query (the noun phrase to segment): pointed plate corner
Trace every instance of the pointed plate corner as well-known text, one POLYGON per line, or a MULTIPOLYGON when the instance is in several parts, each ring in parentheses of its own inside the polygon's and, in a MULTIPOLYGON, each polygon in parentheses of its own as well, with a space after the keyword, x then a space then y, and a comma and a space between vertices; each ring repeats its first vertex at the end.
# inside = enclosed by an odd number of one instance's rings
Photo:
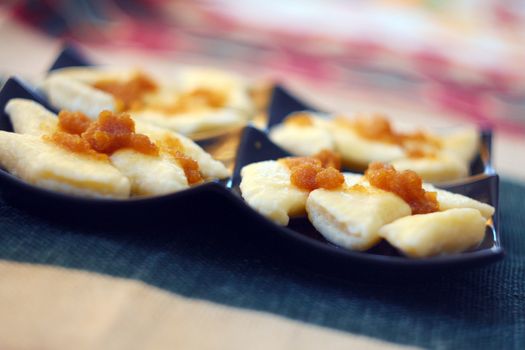
POLYGON ((66 44, 54 62, 47 71, 51 71, 69 67, 79 67, 90 66, 92 65, 86 57, 80 52, 78 48, 70 44, 66 44))

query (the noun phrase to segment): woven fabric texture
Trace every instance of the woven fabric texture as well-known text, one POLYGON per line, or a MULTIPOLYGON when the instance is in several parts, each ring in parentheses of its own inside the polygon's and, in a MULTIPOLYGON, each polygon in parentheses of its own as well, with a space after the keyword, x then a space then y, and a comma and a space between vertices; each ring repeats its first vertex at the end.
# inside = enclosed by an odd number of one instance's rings
POLYGON ((180 295, 248 309, 265 311, 296 320, 403 344, 409 344, 434 349, 522 349, 525 344, 525 220, 523 214, 525 187, 503 180, 500 187, 501 227, 506 255, 503 261, 484 267, 457 271, 425 272, 421 274, 382 273, 362 267, 355 271, 345 265, 333 269, 350 270, 344 275, 329 269, 311 269, 289 255, 277 240, 269 240, 248 225, 235 224, 235 214, 217 212, 213 219, 187 223, 174 220, 168 224, 151 223, 147 225, 90 224, 43 217, 0 201, 0 259, 61 266, 98 272, 104 274, 138 280, 180 295))

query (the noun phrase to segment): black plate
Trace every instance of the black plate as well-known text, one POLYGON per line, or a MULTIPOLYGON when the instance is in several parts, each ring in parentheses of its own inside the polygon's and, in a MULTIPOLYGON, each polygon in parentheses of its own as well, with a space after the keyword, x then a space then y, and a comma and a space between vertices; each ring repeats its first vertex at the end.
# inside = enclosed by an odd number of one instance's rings
MULTIPOLYGON (((69 213, 105 213, 109 215, 121 215, 128 216, 138 212, 143 215, 158 211, 171 210, 178 206, 183 207, 190 207, 201 202, 202 196, 206 196, 212 193, 222 196, 231 194, 226 189, 223 182, 218 181, 206 183, 171 194, 152 197, 138 197, 127 199, 102 199, 74 196, 48 190, 31 185, 0 168, 0 190, 5 197, 14 202, 43 210, 56 211, 65 211, 69 213)), ((36 92, 27 84, 15 77, 8 80, 0 92, 0 130, 13 132, 13 129, 8 116, 5 112, 5 106, 11 98, 21 98, 34 100, 50 110, 56 112, 47 103, 45 99, 36 92)))
POLYGON ((70 67, 82 67, 91 66, 92 64, 75 46, 69 45, 65 45, 53 63, 47 71, 52 71, 58 69, 70 67))
MULTIPOLYGON (((412 259, 404 257, 385 241, 366 252, 359 252, 347 250, 339 247, 325 240, 321 234, 315 230, 306 217, 292 219, 287 227, 281 227, 268 220, 251 208, 244 211, 259 223, 263 223, 268 227, 268 231, 294 241, 302 246, 307 246, 332 258, 336 257, 352 264, 360 263, 369 265, 410 268, 440 268, 450 266, 466 266, 487 263, 500 259, 503 255, 500 237, 499 226, 498 189, 499 178, 497 174, 482 174, 467 183, 441 187, 452 192, 462 194, 494 206, 496 210, 491 224, 487 226, 485 238, 478 248, 461 253, 447 256, 442 256, 420 259, 412 259)), ((272 160, 288 156, 289 154, 271 142, 265 132, 252 127, 247 127, 242 136, 237 156, 237 161, 230 186, 241 201, 239 186, 241 179, 240 172, 243 166, 256 162, 267 160, 272 160)))
MULTIPOLYGON (((31 185, 0 168, 0 191, 3 197, 15 204, 31 209, 35 209, 42 214, 48 214, 63 213, 77 217, 98 217, 98 219, 110 218, 119 220, 131 217, 150 217, 158 214, 173 217, 173 213, 177 212, 179 218, 194 214, 196 208, 211 207, 217 207, 224 201, 224 197, 233 197, 225 185, 226 181, 212 181, 174 193, 159 196, 143 197, 134 197, 127 199, 112 199, 90 198, 65 194, 45 189, 31 185)), ((45 97, 36 89, 19 78, 11 76, 0 91, 0 130, 12 132, 13 128, 8 116, 5 112, 5 106, 11 98, 21 98, 33 100, 54 113, 58 113, 57 109, 51 106, 45 97)), ((48 71, 75 66, 89 66, 93 65, 74 46, 66 45, 48 71)), ((202 140, 197 142, 202 147, 211 153, 236 134, 230 133, 202 140)), ((227 159, 221 159, 226 163, 234 161, 227 159)))
MULTIPOLYGON (((283 122, 283 121, 290 113, 301 111, 312 111, 319 112, 319 110, 303 102, 281 86, 276 86, 273 91, 270 102, 268 116, 267 131, 272 127, 283 122)), ((470 165, 470 176, 462 179, 451 181, 450 184, 465 183, 475 181, 481 174, 491 175, 496 173, 492 166, 491 152, 492 146, 492 130, 481 130, 481 139, 479 151, 473 160, 470 165)))
MULTIPOLYGON (((415 270, 480 265, 498 260, 504 255, 500 242, 498 198, 498 178, 490 166, 490 133, 486 141, 486 154, 482 158, 485 171, 463 183, 444 188, 493 205, 496 209, 492 224, 487 227, 486 237, 480 246, 476 249, 455 255, 422 259, 411 259, 400 256, 394 248, 384 243, 366 252, 354 252, 336 246, 326 241, 311 225, 306 218, 293 219, 288 227, 278 226, 248 206, 241 197, 239 192, 240 170, 243 166, 255 162, 283 157, 290 155, 271 142, 265 133, 252 127, 246 127, 242 133, 237 153, 233 176, 226 186, 220 182, 210 182, 172 194, 154 197, 140 197, 122 200, 106 199, 94 199, 68 195, 35 187, 0 169, 0 191, 5 198, 16 204, 21 204, 39 213, 48 212, 53 213, 63 220, 65 215, 81 216, 85 213, 100 220, 131 219, 147 218, 155 214, 160 214, 167 224, 203 217, 207 215, 221 215, 243 223, 246 233, 246 239, 250 239, 250 233, 262 232, 265 237, 274 239, 281 249, 276 250, 318 265, 330 265, 342 269, 360 265, 385 269, 415 270)), ((0 92, 0 130, 13 131, 4 107, 10 98, 25 98, 35 100, 51 110, 45 99, 29 86, 16 78, 10 78, 0 92)), ((278 86, 274 91, 270 111, 270 125, 280 122, 289 113, 298 110, 311 109, 278 86)), ((78 65, 89 65, 74 49, 66 48, 53 65, 53 69, 78 65)))

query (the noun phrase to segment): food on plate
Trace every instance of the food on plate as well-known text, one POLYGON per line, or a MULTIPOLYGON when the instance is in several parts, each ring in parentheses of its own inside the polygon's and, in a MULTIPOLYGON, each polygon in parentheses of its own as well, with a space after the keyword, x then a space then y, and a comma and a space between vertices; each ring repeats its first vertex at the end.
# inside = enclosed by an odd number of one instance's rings
POLYGON ((412 158, 404 158, 395 160, 390 162, 396 169, 403 170, 413 170, 425 180, 431 183, 436 183, 463 178, 469 175, 469 163, 463 161, 453 154, 446 152, 432 156, 412 158))
POLYGON ((487 220, 491 218, 494 213, 494 208, 490 205, 473 199, 469 197, 447 191, 437 188, 429 184, 423 184, 423 188, 427 191, 435 192, 437 195, 437 201, 438 201, 440 210, 443 211, 456 208, 470 208, 478 210, 483 217, 487 220))
POLYGON ((404 254, 411 257, 425 257, 443 254, 457 253, 478 245, 485 237, 485 224, 495 211, 493 207, 464 196, 437 189, 430 185, 423 185, 421 178, 414 171, 397 171, 393 166, 379 163, 372 163, 359 183, 345 189, 342 194, 329 194, 312 192, 307 201, 307 211, 311 221, 318 231, 333 243, 352 249, 359 250, 367 249, 382 237, 404 254), (393 195, 402 201, 405 205, 386 202, 386 194, 393 195), (371 202, 376 205, 375 209, 370 208, 367 216, 363 210, 371 202), (366 227, 364 223, 381 219, 380 223, 366 227), (372 202, 373 196, 383 198, 385 203, 372 202), (329 195, 337 199, 332 202, 325 200, 329 195))
POLYGON ((468 176, 470 163, 475 156, 479 147, 479 134, 476 129, 468 128, 454 131, 444 135, 433 134, 425 131, 397 131, 385 116, 380 115, 362 116, 352 119, 339 116, 333 117, 307 111, 290 114, 283 123, 274 127, 270 131, 270 138, 274 142, 293 154, 307 156, 315 153, 322 149, 328 149, 338 152, 341 156, 344 165, 352 169, 363 170, 373 161, 389 163, 395 166, 399 170, 414 170, 426 181, 435 183, 453 180, 468 176))
POLYGON ((317 117, 313 114, 305 112, 298 112, 292 114, 285 119, 284 123, 276 126, 270 131, 270 137, 272 141, 291 153, 298 156, 309 156, 317 153, 323 150, 335 150, 335 143, 329 129, 328 121, 321 117, 317 117))
POLYGON ((272 160, 255 163, 243 167, 241 172, 242 180, 240 184, 241 193, 246 202, 260 213, 280 225, 287 226, 290 217, 305 214, 305 204, 310 190, 321 187, 336 188, 342 185, 345 180, 342 174, 336 169, 338 160, 336 156, 328 152, 324 152, 312 157, 306 157, 284 158, 276 161, 272 160))
POLYGON ((374 188, 355 185, 343 191, 334 191, 319 189, 312 192, 307 199, 306 208, 310 222, 327 240, 339 246, 354 250, 366 250, 378 243, 381 239, 378 232, 382 226, 404 216, 410 215, 410 207, 399 197, 391 193, 374 188))
POLYGON ((126 198, 130 196, 159 195, 178 191, 208 180, 227 177, 229 173, 222 163, 215 160, 191 140, 172 131, 134 121, 128 113, 115 113, 107 110, 101 112, 95 121, 80 112, 61 111, 57 116, 31 100, 11 99, 6 106, 6 112, 10 117, 15 133, 4 132, 0 133, 0 164, 10 172, 34 185, 66 193, 102 197, 126 198))
POLYGON ((439 210, 439 203, 437 200, 437 192, 427 191, 423 188, 422 180, 419 175, 412 171, 397 171, 393 166, 375 162, 371 164, 365 172, 365 178, 372 187, 392 193, 403 199, 410 207, 412 215, 432 213, 439 210))
POLYGON ((391 244, 409 257, 419 258, 437 255, 446 254, 458 253, 478 245, 484 239, 486 220, 481 215, 478 210, 470 208, 456 208, 443 211, 420 215, 406 216, 384 226, 379 229, 379 235, 383 237, 391 244))
POLYGON ((143 71, 134 69, 120 70, 96 67, 73 67, 50 72, 42 84, 42 89, 55 107, 72 111, 81 111, 91 118, 96 118, 101 110, 109 110, 115 112, 131 112, 135 120, 151 123, 187 135, 194 135, 200 133, 227 129, 244 125, 254 112, 254 106, 249 94, 249 85, 241 78, 229 73, 212 69, 185 68, 178 71, 171 76, 156 77, 143 71))
POLYGON ((486 224, 495 212, 493 207, 462 195, 449 192, 424 183, 418 174, 410 170, 398 171, 391 165, 375 162, 370 165, 364 175, 348 173, 342 174, 337 170, 338 158, 332 155, 328 161, 322 161, 324 155, 333 153, 326 151, 315 157, 293 157, 250 164, 242 168, 241 193, 248 204, 260 213, 280 225, 287 225, 291 216, 303 215, 305 211, 311 223, 328 241, 348 249, 361 251, 369 249, 384 239, 406 256, 417 258, 456 253, 478 246, 484 238, 486 224), (322 174, 326 174, 328 181, 322 182, 322 174))
POLYGON ((89 157, 80 157, 73 153, 47 142, 36 136, 0 131, 0 165, 14 175, 33 185, 55 191, 89 197, 128 198, 130 191, 130 182, 126 177, 108 162, 89 157))

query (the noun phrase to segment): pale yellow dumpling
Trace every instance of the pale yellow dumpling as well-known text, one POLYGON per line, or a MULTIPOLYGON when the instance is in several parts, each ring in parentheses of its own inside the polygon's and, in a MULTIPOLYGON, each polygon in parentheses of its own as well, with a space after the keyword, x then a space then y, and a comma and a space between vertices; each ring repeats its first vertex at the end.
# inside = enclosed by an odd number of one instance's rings
POLYGON ((245 112, 250 114, 254 112, 254 106, 252 100, 247 92, 250 87, 247 81, 240 76, 233 73, 222 70, 212 68, 194 67, 184 67, 176 71, 176 80, 180 91, 190 91, 195 89, 204 88, 223 91, 227 92, 228 96, 227 106, 233 109, 245 112))
MULTIPOLYGON (((153 79, 157 85, 157 89, 144 93, 140 107, 132 109, 135 119, 150 123, 188 135, 220 129, 228 129, 245 124, 253 112, 253 105, 248 93, 247 85, 236 80, 233 75, 214 70, 198 69, 189 69, 168 77, 157 77, 153 79), (199 89, 209 89, 225 96, 224 105, 220 107, 199 108, 175 112, 171 107, 185 94, 199 89)), ((51 72, 41 85, 43 91, 54 106, 60 109, 65 109, 73 111, 81 111, 95 120, 101 110, 120 111, 121 106, 112 94, 93 87, 96 82, 105 81, 127 82, 143 73, 136 69, 118 70, 114 69, 94 67, 86 68, 67 68, 51 72)))
POLYGON ((114 71, 98 68, 65 68, 51 72, 40 86, 53 106, 62 109, 73 111, 81 111, 92 119, 96 119, 101 110, 117 111, 118 107, 114 97, 108 93, 91 86, 96 82, 102 80, 124 80, 131 79, 137 72, 134 70, 128 70, 114 71))
POLYGON ((372 161, 392 164, 399 170, 414 170, 426 181, 434 183, 445 182, 468 177, 470 164, 480 148, 480 138, 478 130, 474 128, 465 128, 453 130, 446 134, 441 134, 419 131, 393 124, 386 117, 379 115, 363 116, 351 119, 341 116, 329 116, 307 111, 291 113, 282 123, 273 127, 269 133, 272 141, 294 155, 305 156, 313 155, 323 149, 333 150, 341 155, 343 165, 356 170, 364 170, 372 161))
POLYGON ((479 131, 475 128, 461 128, 442 136, 442 147, 448 152, 454 154, 468 164, 473 160, 479 149, 480 145, 480 138, 479 131))
POLYGON ((306 206, 309 218, 314 227, 329 241, 337 245, 353 250, 365 250, 371 248, 381 239, 377 232, 381 227, 401 217, 411 215, 411 209, 401 198, 391 193, 369 187, 359 186, 357 190, 352 188, 345 190, 331 191, 322 189, 318 189, 310 193, 306 206))
POLYGON ((428 257, 437 255, 457 253, 476 246, 482 241, 485 235, 486 220, 478 210, 470 208, 456 208, 435 213, 407 216, 382 227, 379 231, 379 234, 404 254, 410 257, 419 258, 428 257))
POLYGON ((175 132, 146 123, 136 121, 135 124, 136 128, 136 132, 146 135, 153 141, 159 143, 166 139, 166 137, 178 140, 182 145, 184 149, 184 154, 197 161, 201 173, 205 179, 223 179, 229 177, 230 173, 223 163, 215 159, 197 144, 189 138, 175 132))
POLYGON ((437 188, 429 184, 423 184, 423 188, 427 191, 432 191, 437 193, 437 198, 439 205, 441 211, 457 208, 470 208, 478 210, 485 219, 487 220, 492 217, 495 211, 494 207, 490 205, 476 200, 469 197, 437 188))
POLYGON ((366 169, 369 163, 376 161, 388 163, 405 156, 403 149, 399 146, 394 144, 383 143, 363 138, 350 128, 333 126, 332 132, 336 148, 336 151, 340 153, 345 165, 352 168, 362 169, 366 169))
MULTIPOLYGON (((307 200, 306 209, 311 223, 330 242, 352 250, 366 250, 385 238, 393 245, 409 256, 428 256, 440 254, 448 254, 464 250, 479 244, 484 236, 486 222, 494 213, 494 207, 465 196, 438 189, 428 183, 423 185, 424 190, 436 192, 439 205, 439 211, 431 214, 411 215, 411 209, 406 202, 395 194, 372 187, 363 175, 345 173, 346 187, 342 190, 330 191, 319 189, 311 192, 307 200), (464 238, 458 238, 446 230, 452 226, 457 226, 466 231, 464 238), (386 231, 390 235, 382 234, 382 228, 401 220, 406 220, 386 231), (414 231, 421 227, 426 227, 421 236, 414 231), (457 209, 469 209, 466 211, 454 212, 457 209), (458 218, 461 213, 466 213, 464 218, 458 218), (413 241, 416 248, 408 247, 413 241), (438 213, 448 213, 443 215, 432 215, 438 213), (411 241, 411 235, 417 236, 411 241)), ((456 232, 457 228, 452 228, 451 232, 456 232)))
POLYGON ((12 99, 6 104, 5 111, 9 116, 13 129, 17 133, 38 136, 53 133, 57 127, 57 120, 56 115, 45 108, 41 105, 31 100, 16 98, 18 99, 12 99))
POLYGON ((284 123, 277 125, 270 130, 269 137, 273 142, 292 154, 300 156, 308 156, 316 154, 323 150, 334 150, 335 146, 333 138, 328 128, 328 121, 320 117, 310 113, 303 112, 299 112, 290 115, 284 123))
POLYGON ((284 226, 288 224, 290 216, 294 216, 304 214, 306 200, 308 196, 308 191, 302 190, 291 184, 290 177, 290 170, 281 162, 271 160, 250 164, 244 167, 241 172, 242 179, 240 185, 241 194, 244 199, 251 207, 277 224, 284 226))
POLYGON ((151 109, 146 108, 132 112, 136 121, 141 121, 178 132, 185 135, 208 132, 219 129, 229 129, 242 126, 247 122, 248 116, 230 108, 223 108, 220 110, 211 110, 197 111, 185 113, 178 113, 175 115, 168 115, 164 112, 156 109, 151 109))
POLYGON ((110 157, 111 163, 130 180, 132 187, 132 194, 137 195, 161 195, 176 192, 190 187, 183 169, 180 165, 173 161, 169 156, 161 155, 157 157, 146 155, 131 149, 122 149, 113 153, 110 157))
POLYGON ((85 155, 79 155, 65 150, 37 136, 18 134, 0 131, 0 163, 7 171, 31 184, 51 190, 88 197, 128 198, 130 194, 130 181, 107 161, 101 160, 85 155))
MULTIPOLYGON (((110 164, 117 168, 123 175, 127 177, 131 185, 131 194, 136 195, 159 195, 178 191, 189 187, 186 177, 182 168, 175 162, 167 157, 157 157, 143 154, 131 149, 122 149, 109 156, 110 164)), ((50 135, 57 129, 58 119, 56 115, 50 112, 39 104, 31 100, 17 99, 13 99, 6 105, 6 110, 14 126, 15 132, 37 136, 50 135)))
MULTIPOLYGON (((189 187, 185 172, 179 163, 162 149, 159 156, 147 155, 131 149, 120 149, 109 156, 109 162, 128 178, 131 184, 131 195, 160 195, 175 192, 189 187)), ((50 135, 57 129, 58 119, 56 115, 48 111, 36 102, 22 99, 13 99, 6 105, 6 111, 9 115, 16 132, 37 136, 50 135)), ((199 163, 199 167, 204 179, 221 178, 227 177, 229 173, 223 164, 215 160, 191 140, 168 130, 138 124, 135 129, 139 134, 144 130, 149 132, 143 134, 149 136, 168 135, 172 138, 179 140, 184 147, 184 153, 199 163)), ((155 137, 150 138, 156 142, 155 137)))
POLYGON ((442 152, 436 155, 427 157, 408 158, 404 158, 392 161, 390 164, 394 166, 398 171, 409 170, 413 170, 425 181, 435 183, 450 181, 468 176, 469 171, 468 164, 452 154, 442 152))

